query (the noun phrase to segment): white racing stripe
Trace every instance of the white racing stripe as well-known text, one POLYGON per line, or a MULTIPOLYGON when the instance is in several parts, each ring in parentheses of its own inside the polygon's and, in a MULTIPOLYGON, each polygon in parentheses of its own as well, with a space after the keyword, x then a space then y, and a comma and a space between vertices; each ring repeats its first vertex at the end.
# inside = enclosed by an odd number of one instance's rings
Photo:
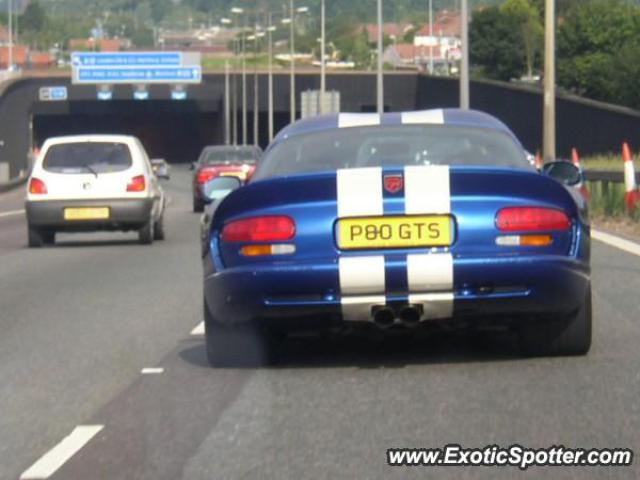
POLYGON ((82 425, 76 427, 70 434, 43 456, 20 476, 20 480, 43 479, 47 479, 52 475, 96 435, 99 431, 103 429, 104 425, 82 425))
POLYGON ((591 233, 592 238, 594 239, 635 255, 640 256, 640 244, 612 235, 593 229, 592 228, 591 233))
POLYGON ((366 257, 340 257, 339 262, 339 276, 341 296, 342 315, 345 320, 358 321, 366 321, 370 319, 372 305, 385 305, 385 264, 383 256, 370 256, 366 257))
POLYGON ((368 216, 379 216, 383 214, 383 205, 382 182, 381 177, 382 173, 382 169, 378 167, 372 168, 346 169, 341 169, 337 171, 337 196, 338 218, 368 216))
POLYGON ((18 210, 10 211, 0 212, 0 218, 19 215, 26 213, 24 209, 20 209, 22 210, 18 210))
POLYGON ((380 125, 381 121, 380 115, 376 113, 367 114, 353 113, 341 113, 338 117, 338 127, 341 128, 360 127, 367 126, 375 126, 380 125))
POLYGON ((407 255, 407 271, 409 292, 429 292, 433 291, 438 292, 451 291, 453 283, 453 262, 452 255, 447 253, 435 253, 431 254, 411 254, 407 255))
POLYGON ((444 124, 444 111, 441 109, 437 109, 433 110, 429 110, 408 112, 403 112, 401 116, 402 118, 402 124, 444 124))
POLYGON ((423 315, 421 320, 442 319, 451 318, 453 314, 454 294, 451 292, 445 292, 443 293, 410 294, 408 298, 409 304, 421 304, 423 307, 423 315))
POLYGON ((451 210, 450 181, 450 172, 448 166, 439 166, 406 166, 404 170, 405 174, 405 212, 408 215, 423 214, 449 214, 451 210))

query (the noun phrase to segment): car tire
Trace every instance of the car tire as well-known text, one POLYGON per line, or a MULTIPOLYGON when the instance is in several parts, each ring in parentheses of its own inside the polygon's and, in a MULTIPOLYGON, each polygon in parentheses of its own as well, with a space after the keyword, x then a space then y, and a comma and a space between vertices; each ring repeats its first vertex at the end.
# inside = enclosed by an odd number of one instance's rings
POLYGON ((200 201, 195 196, 193 199, 193 212, 196 213, 202 213, 204 210, 204 202, 200 201))
POLYGON ((45 232, 41 229, 28 225, 28 246, 31 248, 38 248, 42 247, 45 243, 45 232))
POLYGON ((149 245, 153 243, 154 237, 154 222, 150 220, 141 228, 139 229, 138 233, 139 243, 145 245, 149 245))
POLYGON ((254 367, 266 365, 272 361, 275 348, 275 336, 266 330, 260 329, 253 325, 228 325, 222 324, 212 317, 205 302, 204 306, 206 353, 209 364, 213 367, 254 367))
POLYGON ((159 219, 155 222, 153 230, 153 235, 154 240, 165 240, 164 219, 164 214, 162 214, 159 219))
POLYGON ((527 355, 534 356, 557 356, 586 355, 590 349, 592 340, 592 301, 591 288, 589 287, 584 301, 579 310, 569 317, 540 324, 533 322, 520 329, 521 350, 527 355))

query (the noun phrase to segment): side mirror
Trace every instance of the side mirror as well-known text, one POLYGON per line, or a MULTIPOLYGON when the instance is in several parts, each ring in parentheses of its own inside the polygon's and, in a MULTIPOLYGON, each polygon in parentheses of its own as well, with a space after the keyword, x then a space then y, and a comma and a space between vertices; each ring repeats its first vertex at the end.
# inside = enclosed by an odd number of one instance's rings
POLYGON ((583 180, 582 171, 572 163, 567 161, 553 161, 545 164, 542 168, 542 173, 552 178, 553 178, 567 186, 575 186, 580 184, 583 180))
POLYGON ((204 185, 202 190, 207 204, 223 198, 234 190, 239 188, 243 185, 239 178, 231 176, 225 176, 223 177, 217 177, 211 180, 204 185))

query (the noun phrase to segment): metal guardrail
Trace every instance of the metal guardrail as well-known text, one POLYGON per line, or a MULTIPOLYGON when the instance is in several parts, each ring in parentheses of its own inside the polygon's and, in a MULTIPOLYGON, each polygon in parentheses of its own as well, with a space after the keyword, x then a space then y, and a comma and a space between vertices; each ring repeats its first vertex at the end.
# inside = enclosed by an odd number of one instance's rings
MULTIPOLYGON (((620 171, 603 171, 587 170, 583 172, 585 180, 595 182, 620 183, 624 183, 624 172, 620 171)), ((640 185, 640 171, 636 175, 636 183, 640 185)))

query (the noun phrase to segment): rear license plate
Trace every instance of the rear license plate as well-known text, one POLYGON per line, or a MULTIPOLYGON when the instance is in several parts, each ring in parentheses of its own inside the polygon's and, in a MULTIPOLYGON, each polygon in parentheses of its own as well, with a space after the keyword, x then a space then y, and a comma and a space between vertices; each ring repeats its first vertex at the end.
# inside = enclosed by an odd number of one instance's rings
POLYGON ((82 207, 78 208, 64 208, 64 220, 97 220, 108 219, 110 216, 110 211, 108 207, 82 207))
POLYGON ((338 247, 343 250, 354 249, 376 249, 448 246, 452 243, 451 225, 452 221, 450 216, 442 215, 434 215, 432 216, 400 216, 340 219, 338 223, 337 234, 338 247))
POLYGON ((231 177, 235 177, 243 181, 246 180, 247 175, 243 172, 223 172, 219 175, 222 176, 231 177))

